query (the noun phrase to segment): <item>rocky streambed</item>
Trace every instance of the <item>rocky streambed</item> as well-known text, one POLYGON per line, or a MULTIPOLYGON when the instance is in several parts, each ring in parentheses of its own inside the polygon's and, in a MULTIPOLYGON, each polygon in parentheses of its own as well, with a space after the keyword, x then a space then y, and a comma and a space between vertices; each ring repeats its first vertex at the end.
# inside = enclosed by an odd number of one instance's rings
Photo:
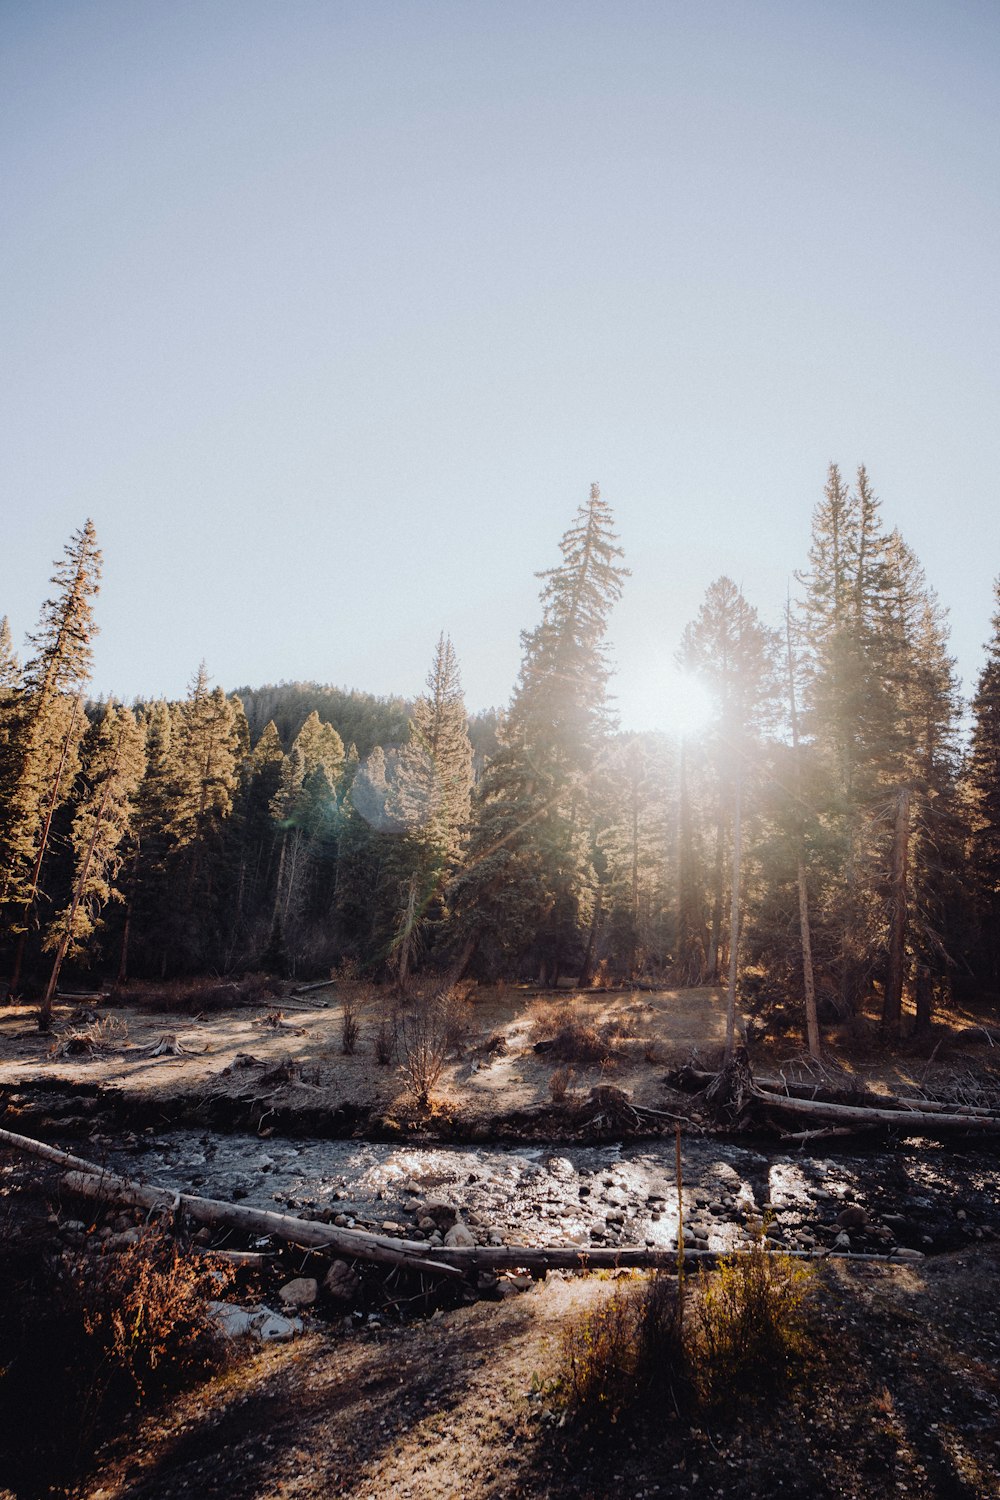
MULTIPOLYGON (((148 1131, 92 1138, 83 1152, 123 1175, 176 1190, 267 1208, 436 1244, 460 1221, 472 1237, 464 1243, 674 1248, 679 1224, 674 1141, 547 1147, 429 1146, 201 1133, 182 1129, 159 1135, 148 1131)), ((912 1140, 891 1148, 817 1155, 687 1136, 682 1147, 684 1245, 723 1252, 744 1242, 762 1220, 770 1241, 791 1249, 925 1254, 960 1248, 978 1240, 1000 1238, 1000 1153, 912 1140)))

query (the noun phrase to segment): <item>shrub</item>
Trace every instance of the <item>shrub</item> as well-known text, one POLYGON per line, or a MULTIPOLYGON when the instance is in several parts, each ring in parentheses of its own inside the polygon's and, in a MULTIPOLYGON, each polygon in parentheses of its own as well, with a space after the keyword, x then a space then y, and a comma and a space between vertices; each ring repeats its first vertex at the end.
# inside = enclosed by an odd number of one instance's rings
POLYGON ((397 1019, 395 1015, 390 1015, 383 1012, 379 1019, 374 1038, 374 1051, 376 1062, 381 1066, 388 1066, 394 1061, 398 1053, 397 1019))
POLYGON ((255 973, 230 981, 213 978, 192 978, 172 980, 157 984, 132 983, 114 988, 111 998, 112 1003, 131 1006, 138 1009, 172 1013, 197 1014, 259 1004, 281 995, 283 988, 281 982, 270 975, 255 973))
POLYGON ((341 1050, 343 1055, 352 1056, 357 1052, 360 1029, 357 1011, 353 999, 345 993, 342 1003, 341 1022, 341 1050))
POLYGON ((669 1398, 676 1408, 684 1397, 690 1380, 683 1328, 683 1306, 676 1282, 671 1277, 657 1273, 641 1282, 619 1285, 612 1294, 567 1328, 563 1336, 560 1386, 570 1415, 590 1427, 617 1424, 627 1415, 656 1410, 669 1398))
POLYGON ((714 1273, 702 1273, 693 1307, 701 1394, 707 1402, 718 1405, 740 1395, 771 1393, 786 1383, 806 1344, 806 1302, 810 1289, 812 1270, 789 1256, 769 1251, 760 1232, 750 1251, 723 1257, 714 1273))
POLYGON ((615 1057, 613 1028, 599 1027, 585 1017, 570 1003, 564 1002, 545 1002, 533 1008, 530 1033, 534 1044, 553 1058, 562 1062, 583 1065, 606 1063, 615 1057))
POLYGON ((572 1067, 565 1066, 556 1070, 549 1079, 549 1091, 553 1103, 559 1105, 564 1103, 567 1097, 574 1074, 572 1067))
POLYGON ((426 1108, 444 1068, 449 1048, 449 1028, 447 1014, 440 1001, 426 1001, 400 1018, 398 1035, 402 1058, 402 1067, 418 1106, 426 1108))
POLYGON ((224 1342, 207 1312, 206 1295, 218 1295, 218 1281, 210 1282, 204 1268, 178 1255, 172 1243, 150 1231, 123 1251, 83 1252, 71 1259, 20 1250, 20 1259, 5 1255, 3 1268, 8 1310, 0 1330, 0 1469, 6 1482, 33 1494, 64 1486, 80 1475, 99 1440, 119 1427, 127 1412, 193 1382, 222 1361, 224 1342))

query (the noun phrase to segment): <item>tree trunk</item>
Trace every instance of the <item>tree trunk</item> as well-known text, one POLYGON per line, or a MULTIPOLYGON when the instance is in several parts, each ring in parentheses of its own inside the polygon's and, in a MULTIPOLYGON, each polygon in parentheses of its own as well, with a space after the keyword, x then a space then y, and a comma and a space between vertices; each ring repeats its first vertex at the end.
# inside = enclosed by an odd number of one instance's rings
POLYGON ((602 912, 601 896, 599 891, 595 898, 594 910, 590 926, 586 951, 577 983, 579 988, 586 988, 592 984, 595 962, 597 939, 602 912))
POLYGON ((727 1015, 725 1057, 727 1062, 732 1059, 735 1045, 736 984, 740 921, 741 847, 742 841, 742 775, 738 772, 735 786, 730 937, 729 972, 727 999, 727 1015))
MULTIPOLYGON (((804 854, 805 839, 801 809, 797 815, 796 837, 798 846, 797 877, 807 1043, 810 1056, 817 1060, 822 1056, 816 1005, 806 866, 804 854)), ((795 686, 795 664, 792 646, 790 603, 785 614, 788 682, 796 797, 800 808, 803 800, 797 706, 795 686)))
POLYGON ((917 970, 915 991, 916 1011, 915 1031, 918 1036, 926 1035, 931 1029, 933 1009, 933 980, 929 969, 922 964, 917 970))
POLYGON ((889 968, 884 997, 882 1021, 883 1032, 889 1040, 898 1041, 900 1033, 905 964, 905 947, 907 927, 907 878, 910 804, 911 794, 910 788, 904 787, 898 792, 892 858, 892 893, 889 968))

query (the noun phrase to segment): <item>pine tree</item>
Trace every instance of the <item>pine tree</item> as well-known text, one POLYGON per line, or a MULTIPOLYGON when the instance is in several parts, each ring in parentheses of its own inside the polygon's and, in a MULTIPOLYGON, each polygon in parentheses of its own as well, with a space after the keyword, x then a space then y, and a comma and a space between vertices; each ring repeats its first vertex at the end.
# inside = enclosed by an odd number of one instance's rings
MULTIPOLYGON (((54 594, 44 602, 38 627, 28 641, 32 652, 19 689, 6 701, 3 778, 9 791, 0 810, 0 902, 7 931, 19 935, 11 982, 13 989, 18 985, 25 941, 36 901, 55 811, 69 797, 78 769, 77 751, 83 730, 82 695, 92 664, 91 640, 96 632, 90 603, 99 590, 101 558, 92 522, 88 520, 80 531, 74 533, 53 573, 54 594)), ((4 673, 9 679, 12 667, 8 657, 4 673)))
POLYGON ((171 707, 170 747, 165 786, 164 861, 166 904, 162 925, 163 967, 187 968, 222 963, 224 919, 218 906, 225 887, 221 879, 221 861, 226 823, 231 813, 238 772, 241 730, 236 704, 219 688, 210 689, 204 662, 193 679, 187 700, 171 707))
POLYGON ((973 727, 963 780, 970 811, 969 861, 974 882, 978 920, 975 947, 976 967, 993 998, 1000 995, 1000 578, 993 589, 996 608, 991 620, 992 634, 986 645, 986 657, 972 702, 973 727))
POLYGON ((130 829, 134 798, 144 770, 144 734, 130 711, 110 705, 87 736, 81 792, 71 831, 74 865, 72 896, 67 906, 56 915, 45 936, 45 946, 56 954, 39 1013, 39 1029, 49 1030, 52 1003, 64 959, 84 953, 101 922, 101 912, 109 900, 122 899, 114 883, 121 865, 121 846, 130 829))
POLYGON ((604 635, 627 574, 612 528, 612 515, 595 484, 561 543, 562 564, 542 574, 542 620, 534 630, 522 635, 523 662, 510 709, 498 734, 500 749, 485 771, 477 792, 467 868, 454 884, 459 969, 465 967, 478 947, 489 968, 511 968, 530 957, 544 981, 554 982, 566 964, 582 961, 586 934, 590 928, 594 897, 592 780, 612 722, 607 700, 609 669, 604 635))
POLYGON ((387 800, 388 812, 406 830, 395 840, 390 878, 396 881, 399 909, 392 945, 393 964, 399 981, 404 987, 418 945, 426 942, 430 925, 439 925, 448 917, 444 889, 457 873, 469 821, 472 778, 472 751, 457 659, 450 639, 441 634, 427 681, 427 694, 416 701, 410 723, 410 739, 396 757, 392 789, 387 800))
POLYGON ((708 963, 709 982, 716 982, 721 941, 724 855, 730 829, 732 837, 730 885, 728 1002, 726 1052, 731 1056, 735 1035, 735 1002, 741 909, 742 845, 747 782, 757 763, 757 737, 773 715, 777 693, 776 660, 778 641, 775 633, 763 625, 734 582, 723 575, 710 586, 696 620, 686 628, 678 655, 679 664, 702 679, 712 692, 716 707, 711 737, 711 750, 718 792, 711 942, 708 963))

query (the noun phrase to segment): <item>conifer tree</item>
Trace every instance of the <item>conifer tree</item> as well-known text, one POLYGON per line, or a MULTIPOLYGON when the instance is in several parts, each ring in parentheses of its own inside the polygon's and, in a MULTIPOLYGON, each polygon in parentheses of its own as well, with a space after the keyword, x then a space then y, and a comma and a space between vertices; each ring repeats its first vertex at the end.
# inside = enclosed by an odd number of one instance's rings
POLYGON ((221 864, 225 825, 231 813, 237 777, 241 736, 240 715, 235 704, 220 688, 210 689, 205 663, 200 664, 185 702, 171 707, 170 757, 167 771, 164 863, 168 901, 163 924, 165 966, 195 967, 200 963, 219 962, 222 950, 219 899, 222 895, 221 864))
POLYGON ((776 668, 777 636, 761 622, 734 582, 723 575, 710 586, 698 616, 686 629, 677 658, 684 669, 700 677, 711 690, 716 707, 710 743, 718 791, 711 944, 708 965, 710 982, 716 982, 722 922, 724 853, 731 828, 732 848, 730 881, 727 1033, 726 1056, 732 1053, 735 1035, 735 998, 740 930, 743 825, 748 777, 755 768, 758 736, 773 714, 777 690, 776 668))
POLYGON ((970 745, 963 779, 970 810, 969 857, 976 895, 977 914, 976 951, 977 968, 993 997, 1000 996, 1000 582, 999 578, 994 589, 995 611, 992 617, 992 635, 986 646, 986 660, 980 674, 972 703, 973 725, 970 745))
POLYGON ((391 862, 398 893, 399 913, 391 950, 398 981, 405 986, 416 947, 425 938, 429 922, 440 924, 448 914, 443 891, 458 869, 469 820, 472 779, 472 751, 458 665, 451 639, 441 634, 427 681, 427 693, 416 701, 410 723, 410 739, 396 757, 392 790, 386 803, 391 817, 406 830, 396 839, 391 862))
POLYGON ((32 918, 55 811, 69 797, 78 768, 77 750, 84 727, 80 696, 91 671, 93 624, 91 601, 99 590, 101 558, 91 520, 71 538, 52 575, 53 595, 43 603, 38 628, 29 638, 30 656, 20 688, 7 703, 3 779, 9 791, 0 810, 0 906, 7 932, 20 935, 11 978, 12 989, 18 985, 26 935, 32 918))
POLYGON ((477 793, 467 867, 454 886, 459 969, 466 967, 477 947, 490 968, 511 968, 528 959, 544 981, 554 982, 565 965, 582 961, 585 937, 590 926, 594 888, 591 783, 612 722, 607 700, 609 668, 605 638, 609 618, 626 576, 610 510, 595 484, 561 543, 562 564, 542 574, 542 620, 535 629, 522 635, 523 661, 510 709, 498 733, 500 747, 484 774, 477 793))
POLYGON ((72 893, 68 905, 56 915, 45 936, 45 946, 56 954, 39 1013, 39 1028, 46 1031, 50 1025, 52 1003, 64 959, 84 952, 101 922, 102 910, 109 900, 121 898, 115 883, 121 863, 121 846, 130 829, 135 795, 142 777, 144 761, 143 733, 129 710, 108 705, 99 722, 87 733, 81 791, 71 831, 74 865, 72 893))

